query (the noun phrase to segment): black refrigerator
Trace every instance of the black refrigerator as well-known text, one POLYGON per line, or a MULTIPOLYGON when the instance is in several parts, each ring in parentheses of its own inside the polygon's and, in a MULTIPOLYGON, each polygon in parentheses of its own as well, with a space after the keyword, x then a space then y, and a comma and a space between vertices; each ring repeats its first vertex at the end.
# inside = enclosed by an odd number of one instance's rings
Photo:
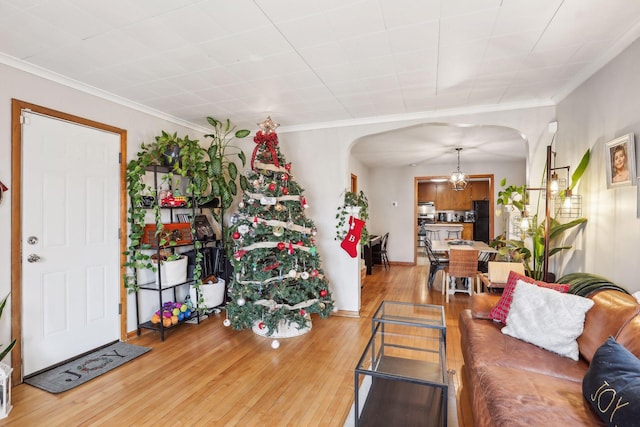
POLYGON ((473 240, 478 241, 482 241, 489 244, 489 201, 483 200, 477 200, 473 202, 473 208, 475 212, 475 221, 473 225, 473 240))

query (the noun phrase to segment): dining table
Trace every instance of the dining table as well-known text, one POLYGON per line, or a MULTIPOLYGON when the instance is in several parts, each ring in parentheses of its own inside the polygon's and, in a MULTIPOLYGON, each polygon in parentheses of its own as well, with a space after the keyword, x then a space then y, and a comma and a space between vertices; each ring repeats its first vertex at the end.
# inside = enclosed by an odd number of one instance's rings
POLYGON ((448 252, 452 247, 457 249, 478 250, 479 253, 496 254, 498 253, 497 249, 490 246, 485 242, 481 241, 465 240, 457 240, 435 240, 431 242, 433 252, 448 252))
POLYGON ((383 236, 377 235, 370 235, 369 240, 367 244, 363 245, 363 252, 362 257, 364 258, 366 267, 366 275, 372 275, 372 269, 374 264, 373 253, 375 248, 381 245, 381 237, 383 236))
POLYGON ((436 240, 431 242, 433 253, 446 253, 448 258, 448 254, 451 248, 466 250, 478 250, 478 270, 483 273, 486 273, 488 268, 488 262, 493 260, 498 253, 497 249, 493 248, 483 241, 479 241, 455 239, 453 240, 436 240))

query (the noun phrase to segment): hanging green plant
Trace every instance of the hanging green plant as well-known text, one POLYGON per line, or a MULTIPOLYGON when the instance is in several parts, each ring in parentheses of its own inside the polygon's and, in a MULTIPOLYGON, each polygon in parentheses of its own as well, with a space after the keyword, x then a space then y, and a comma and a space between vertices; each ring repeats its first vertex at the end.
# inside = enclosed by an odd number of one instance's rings
MULTIPOLYGON (((368 200, 363 191, 356 193, 345 190, 343 204, 338 207, 338 211, 336 215, 337 222, 336 227, 336 233, 335 240, 343 240, 347 233, 347 222, 349 217, 353 215, 366 222, 369 218, 368 209, 368 200), (358 212, 354 212, 355 207, 358 212)), ((362 230, 360 238, 360 244, 367 244, 369 241, 369 233, 365 225, 362 230)))
MULTIPOLYGON (((144 182, 143 176, 149 171, 159 167, 162 172, 160 185, 166 184, 170 187, 176 188, 183 179, 186 184, 186 208, 191 208, 208 188, 208 178, 206 162, 208 158, 208 152, 199 145, 198 140, 191 139, 187 136, 182 137, 162 131, 161 135, 155 137, 155 142, 148 144, 143 143, 135 158, 128 163, 126 175, 127 191, 131 202, 128 210, 129 240, 127 249, 124 253, 126 260, 123 266, 132 269, 150 269, 155 272, 157 268, 152 261, 151 255, 139 249, 151 249, 142 243, 147 210, 152 212, 156 228, 156 237, 160 246, 176 246, 177 242, 172 237, 172 233, 164 233, 164 226, 161 216, 161 209, 158 198, 158 189, 144 182), (172 159, 166 158, 170 152, 172 159)), ((200 284, 202 255, 200 249, 202 243, 194 239, 194 246, 196 250, 196 265, 193 279, 196 287, 200 284)), ((130 293, 138 290, 137 276, 125 274, 125 286, 130 293)), ((195 236, 195 229, 192 221, 191 232, 195 236)))

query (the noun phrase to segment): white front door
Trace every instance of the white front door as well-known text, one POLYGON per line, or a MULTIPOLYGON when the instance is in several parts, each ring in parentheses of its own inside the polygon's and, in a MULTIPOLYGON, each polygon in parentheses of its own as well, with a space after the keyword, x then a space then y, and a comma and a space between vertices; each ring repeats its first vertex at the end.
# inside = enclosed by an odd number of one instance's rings
POLYGON ((22 335, 23 375, 28 375, 117 339, 120 332, 119 297, 119 159, 120 137, 116 134, 24 111, 24 123, 22 129, 23 153, 22 180, 22 335))

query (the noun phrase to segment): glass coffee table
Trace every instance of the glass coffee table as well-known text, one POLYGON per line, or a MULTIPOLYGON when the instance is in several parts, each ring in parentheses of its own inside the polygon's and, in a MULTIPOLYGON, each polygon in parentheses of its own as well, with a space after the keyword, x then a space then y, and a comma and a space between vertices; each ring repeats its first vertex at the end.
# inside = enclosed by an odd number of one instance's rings
POLYGON ((355 426, 381 426, 396 425, 427 426, 447 426, 447 415, 449 383, 446 365, 446 328, 444 310, 443 306, 387 301, 383 301, 372 318, 372 335, 355 369, 355 426))

